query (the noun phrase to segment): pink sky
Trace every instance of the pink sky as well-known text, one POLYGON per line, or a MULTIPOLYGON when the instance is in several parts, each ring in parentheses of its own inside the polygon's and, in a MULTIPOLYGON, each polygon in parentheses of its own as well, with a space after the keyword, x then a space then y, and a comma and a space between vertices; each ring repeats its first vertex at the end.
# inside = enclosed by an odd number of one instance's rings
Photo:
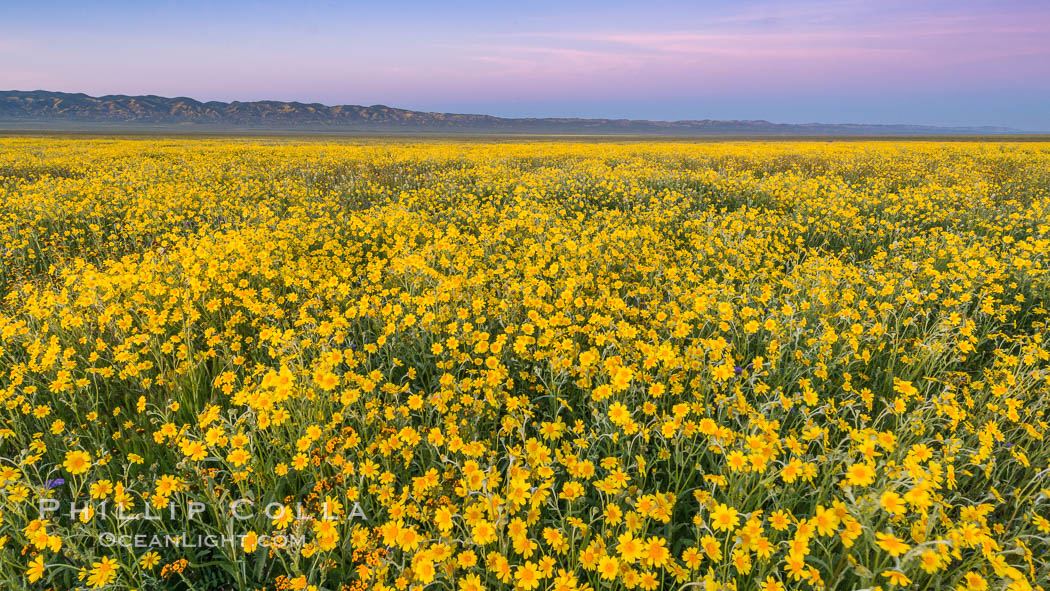
POLYGON ((553 2, 495 3, 490 2, 294 3, 240 0, 219 5, 204 2, 140 4, 128 2, 25 4, 6 9, 0 28, 0 88, 191 96, 203 100, 296 100, 334 104, 387 104, 409 108, 516 116, 582 116, 662 119, 745 118, 794 122, 805 121, 1003 125, 1050 131, 1050 3, 1030 1, 752 1, 553 2))

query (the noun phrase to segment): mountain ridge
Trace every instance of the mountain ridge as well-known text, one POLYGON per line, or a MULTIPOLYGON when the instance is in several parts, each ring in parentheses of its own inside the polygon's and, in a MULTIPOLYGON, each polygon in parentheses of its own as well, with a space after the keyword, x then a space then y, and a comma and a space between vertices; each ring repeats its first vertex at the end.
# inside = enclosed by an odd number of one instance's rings
POLYGON ((921 125, 839 124, 817 123, 792 124, 774 123, 764 120, 720 120, 704 119, 664 121, 599 118, 509 118, 490 115, 417 111, 380 105, 327 105, 294 101, 200 101, 187 97, 165 97, 154 95, 106 95, 95 97, 82 93, 0 90, 0 123, 21 126, 36 124, 76 127, 110 124, 120 128, 173 125, 207 128, 231 128, 288 130, 481 132, 691 135, 907 135, 1019 133, 1014 129, 990 126, 942 127, 921 125))

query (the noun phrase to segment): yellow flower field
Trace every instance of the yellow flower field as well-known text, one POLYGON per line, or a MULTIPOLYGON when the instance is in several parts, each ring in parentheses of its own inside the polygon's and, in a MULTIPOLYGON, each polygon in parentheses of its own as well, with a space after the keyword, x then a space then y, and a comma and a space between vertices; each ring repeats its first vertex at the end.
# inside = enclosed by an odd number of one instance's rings
POLYGON ((1047 411, 1050 406, 1050 144, 942 142, 612 143, 347 142, 317 140, 8 138, 0 141, 0 586, 10 589, 508 589, 531 590, 1043 589, 1050 580, 1050 447, 1047 411))

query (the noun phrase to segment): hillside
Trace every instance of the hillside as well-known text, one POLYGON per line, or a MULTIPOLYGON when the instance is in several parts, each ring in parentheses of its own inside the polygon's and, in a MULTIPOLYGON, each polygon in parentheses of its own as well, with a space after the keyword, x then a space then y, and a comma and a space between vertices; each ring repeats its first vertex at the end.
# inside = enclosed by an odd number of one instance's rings
POLYGON ((709 120, 652 121, 644 120, 564 118, 504 118, 487 115, 422 112, 379 105, 367 106, 271 101, 235 102, 201 101, 185 97, 109 95, 94 97, 81 93, 39 91, 0 91, 0 128, 14 129, 39 127, 57 129, 106 128, 131 129, 173 125, 195 129, 251 129, 395 132, 536 133, 699 135, 907 135, 1012 133, 1017 130, 995 127, 952 128, 911 125, 827 124, 823 123, 780 124, 762 120, 709 120))

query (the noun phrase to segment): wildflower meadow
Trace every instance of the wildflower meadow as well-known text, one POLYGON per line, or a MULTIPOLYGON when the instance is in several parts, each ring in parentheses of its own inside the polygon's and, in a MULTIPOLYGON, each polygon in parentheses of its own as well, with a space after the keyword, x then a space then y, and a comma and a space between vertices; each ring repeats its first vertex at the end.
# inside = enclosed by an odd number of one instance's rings
POLYGON ((1050 381, 1050 144, 994 142, 763 142, 461 141, 55 137, 0 138, 0 586, 7 589, 538 590, 1033 590, 1050 583, 1050 381))

